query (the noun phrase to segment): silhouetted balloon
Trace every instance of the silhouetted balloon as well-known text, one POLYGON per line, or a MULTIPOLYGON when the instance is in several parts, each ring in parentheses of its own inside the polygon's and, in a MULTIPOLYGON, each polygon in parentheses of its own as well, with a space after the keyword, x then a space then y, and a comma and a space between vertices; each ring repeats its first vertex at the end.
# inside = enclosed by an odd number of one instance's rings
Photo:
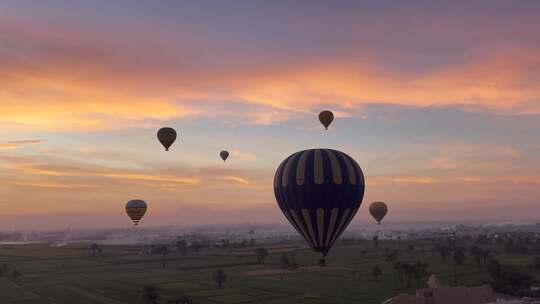
POLYGON ((319 116, 319 120, 324 126, 326 130, 328 129, 334 118, 334 116, 332 112, 327 110, 320 112, 319 116))
POLYGON ((379 225, 387 213, 388 209, 387 205, 383 202, 374 202, 370 204, 369 209, 370 214, 371 214, 376 221, 377 221, 379 225))
POLYGON ((147 203, 142 200, 130 200, 126 205, 126 212, 133 222, 135 226, 137 226, 139 222, 146 212, 147 208, 147 203))
POLYGON ((351 221, 359 209, 363 198, 365 187, 364 177, 361 169, 354 159, 342 152, 329 149, 312 149, 298 152, 285 159, 280 165, 276 172, 274 179, 274 191, 277 202, 281 210, 292 225, 306 240, 314 250, 321 253, 325 256, 351 221))
POLYGON ((220 156, 223 160, 225 162, 229 156, 229 152, 227 151, 221 151, 220 154, 220 156))
POLYGON ((158 131, 157 136, 162 145, 164 146, 166 151, 169 151, 170 146, 174 143, 177 137, 177 135, 176 131, 172 128, 168 127, 163 127, 165 128, 162 128, 158 131))

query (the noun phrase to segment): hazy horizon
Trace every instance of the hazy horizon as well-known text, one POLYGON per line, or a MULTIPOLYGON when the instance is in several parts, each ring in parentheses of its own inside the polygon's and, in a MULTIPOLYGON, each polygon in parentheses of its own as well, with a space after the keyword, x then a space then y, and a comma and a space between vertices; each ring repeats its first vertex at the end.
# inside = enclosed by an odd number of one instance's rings
POLYGON ((366 192, 360 212, 352 223, 374 223, 367 213, 367 204, 380 199, 390 206, 387 221, 535 221, 540 195, 540 67, 540 2, 524 1, 518 5, 504 1, 466 3, 417 1, 364 3, 360 1, 305 1, 285 2, 235 1, 210 3, 202 1, 41 1, 0 1, 0 229, 54 229, 64 227, 130 227, 124 208, 129 199, 145 199, 150 206, 141 226, 242 223, 286 223, 274 199, 272 176, 282 160, 298 150, 321 147, 341 150, 355 159, 365 172, 366 192), (169 152, 164 152, 155 134, 162 126, 174 127, 180 136, 169 152), (328 132, 318 123, 317 114, 325 109, 333 110, 337 117, 328 132), (218 155, 221 150, 230 150, 230 157, 225 164, 218 155))

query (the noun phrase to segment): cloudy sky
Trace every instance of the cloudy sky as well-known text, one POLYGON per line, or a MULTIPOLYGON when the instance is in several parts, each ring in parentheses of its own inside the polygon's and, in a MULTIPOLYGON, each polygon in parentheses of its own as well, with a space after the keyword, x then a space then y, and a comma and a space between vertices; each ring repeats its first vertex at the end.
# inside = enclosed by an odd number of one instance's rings
POLYGON ((282 159, 300 149, 322 147, 339 149, 354 157, 365 171, 367 186, 363 209, 354 222, 368 223, 367 202, 381 199, 390 205, 389 221, 482 219, 535 220, 540 197, 540 7, 539 1, 382 1, 127 1, 48 1, 0 0, 0 229, 83 227, 126 227, 130 224, 123 210, 127 199, 144 198, 151 206, 143 225, 256 222, 284 223, 275 203, 272 186, 273 173, 282 159), (165 153, 154 135, 162 125, 177 128, 180 137, 170 153, 165 153), (332 109, 338 117, 326 133, 316 119, 322 109, 332 109), (217 155, 223 148, 232 152, 225 165, 217 155))

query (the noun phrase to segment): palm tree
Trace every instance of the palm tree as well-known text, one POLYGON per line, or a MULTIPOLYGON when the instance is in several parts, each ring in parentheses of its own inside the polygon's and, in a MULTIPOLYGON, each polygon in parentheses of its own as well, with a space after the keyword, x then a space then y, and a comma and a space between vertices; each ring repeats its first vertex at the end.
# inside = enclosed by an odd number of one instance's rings
POLYGON ((22 275, 20 271, 16 270, 14 270, 11 275, 13 280, 15 281, 19 279, 21 275, 22 275))
POLYGON ((394 253, 390 253, 389 255, 388 253, 385 259, 387 261, 391 262, 391 263, 393 267, 397 259, 397 255, 394 253))
POLYGON ((266 259, 269 255, 268 249, 260 247, 262 248, 257 248, 255 251, 256 254, 258 259, 258 263, 260 264, 264 264, 266 259))
POLYGON ((90 246, 91 251, 92 249, 92 256, 96 256, 96 253, 101 251, 99 245, 97 243, 93 243, 90 246))
POLYGON ((416 287, 419 288, 420 286, 420 280, 424 277, 428 275, 427 268, 428 268, 428 264, 418 261, 413 265, 414 269, 414 271, 413 275, 415 279, 416 283, 416 287))
POLYGON ((375 280, 376 281, 378 281, 379 276, 383 275, 382 274, 382 270, 377 266, 376 266, 372 269, 372 273, 371 273, 375 280))
POLYGON ((160 296, 155 285, 149 285, 145 287, 141 298, 149 304, 157 304, 160 298, 160 296))
POLYGON ((411 244, 408 245, 408 250, 411 256, 413 255, 415 250, 415 246, 411 244))
POLYGON ((373 243, 375 249, 379 249, 379 238, 378 236, 374 236, 372 239, 373 243))
POLYGON ((463 265, 466 259, 466 256, 462 249, 460 248, 456 248, 453 255, 454 265, 454 285, 457 285, 457 265, 463 265))
POLYGON ((482 260, 484 265, 488 265, 488 263, 490 260, 492 256, 490 251, 488 250, 482 250, 481 255, 482 260))
POLYGON ((8 273, 9 269, 9 268, 8 264, 4 263, 2 267, 0 269, 0 277, 1 277, 8 273))
POLYGON ((214 281, 218 284, 219 288, 222 288, 223 283, 226 282, 227 278, 227 276, 224 271, 224 270, 220 268, 220 269, 217 270, 213 277, 214 281))
POLYGON ((409 264, 405 263, 404 263, 400 266, 402 267, 402 271, 405 276, 407 280, 407 287, 410 288, 411 286, 411 284, 412 278, 415 272, 415 267, 409 264))
POLYGON ((398 281, 402 282, 403 276, 403 266, 402 268, 403 262, 396 262, 393 266, 393 271, 395 276, 396 272, 398 274, 397 279, 398 281))
POLYGON ((280 257, 281 267, 281 268, 285 270, 290 268, 291 264, 288 255, 284 254, 280 257))
POLYGON ((166 266, 166 261, 167 255, 171 252, 168 248, 167 246, 161 246, 154 249, 154 253, 162 255, 162 267, 165 268, 166 266))
POLYGON ((186 241, 184 240, 180 240, 176 242, 176 246, 179 253, 180 252, 184 257, 187 254, 188 250, 188 246, 186 241))
POLYGON ((534 268, 539 269, 540 269, 540 257, 538 256, 537 255, 534 259, 534 268))
POLYGON ((469 251, 470 253, 474 258, 478 267, 481 267, 482 265, 482 260, 481 255, 482 257, 482 251, 479 247, 475 246, 472 246, 469 251))
POLYGON ((450 248, 446 246, 442 245, 436 245, 434 249, 436 251, 440 254, 441 260, 441 264, 444 264, 446 261, 446 259, 450 252, 450 248))

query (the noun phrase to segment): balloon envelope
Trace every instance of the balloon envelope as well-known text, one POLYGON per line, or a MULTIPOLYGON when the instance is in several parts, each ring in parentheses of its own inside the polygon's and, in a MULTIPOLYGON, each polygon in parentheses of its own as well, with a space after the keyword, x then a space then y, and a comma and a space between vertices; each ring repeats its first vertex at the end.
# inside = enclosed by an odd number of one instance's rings
POLYGON ((298 152, 285 159, 280 165, 276 172, 274 179, 274 191, 277 202, 281 210, 292 225, 306 240, 314 250, 321 253, 325 256, 354 217, 360 206, 363 198, 365 187, 364 177, 361 169, 354 159, 342 152, 329 149, 312 149, 298 152))
POLYGON ((319 120, 324 126, 326 130, 328 129, 334 118, 334 116, 332 112, 327 110, 320 112, 319 116, 319 120))
POLYGON ((370 204, 369 209, 370 214, 371 214, 376 221, 380 224, 382 220, 385 216, 387 213, 388 209, 387 205, 383 202, 374 202, 370 204))
POLYGON ((177 135, 176 131, 172 128, 168 127, 164 127, 159 130, 157 134, 158 139, 165 148, 166 151, 169 151, 170 146, 174 143, 177 137, 177 135))
POLYGON ((130 200, 126 205, 126 212, 133 222, 135 226, 137 226, 139 222, 147 211, 147 205, 145 201, 141 200, 130 200))
POLYGON ((225 162, 229 156, 229 152, 227 151, 221 151, 220 154, 220 156, 223 160, 225 162))

